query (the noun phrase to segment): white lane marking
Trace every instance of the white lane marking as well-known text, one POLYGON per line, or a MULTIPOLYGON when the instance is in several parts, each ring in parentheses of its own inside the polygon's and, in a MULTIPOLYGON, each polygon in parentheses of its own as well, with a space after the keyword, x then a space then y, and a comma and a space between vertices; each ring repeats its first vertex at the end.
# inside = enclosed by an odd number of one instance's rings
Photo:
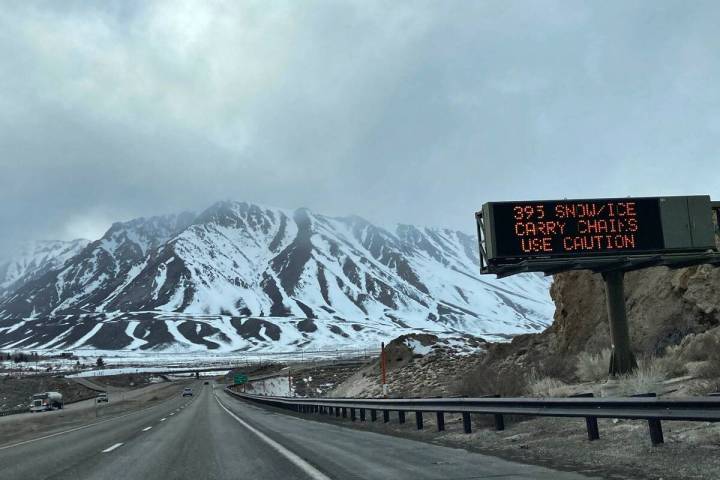
POLYGON ((0 447, 0 451, 3 450, 19 446, 62 435, 89 428, 98 425, 117 420, 126 417, 137 414, 150 409, 158 407, 160 405, 155 405, 115 417, 85 425, 43 436, 36 438, 23 441, 13 444, 0 447))
POLYGON ((161 420, 160 418, 160 422, 162 422, 166 420, 166 418, 162 418, 161 420))
POLYGON ((123 443, 117 443, 102 451, 101 453, 107 453, 112 451, 123 445, 123 443))
POLYGON ((248 424, 237 416, 227 408, 226 408, 216 395, 215 397, 217 403, 231 416, 244 427, 249 430, 265 442, 298 467, 311 478, 314 480, 330 480, 330 478, 325 475, 310 464, 297 455, 258 430, 248 424))
POLYGON ((172 416, 176 413, 172 412, 168 415, 172 416))
POLYGON ((152 426, 149 426, 143 429, 141 430, 144 432, 149 430, 153 428, 152 426))

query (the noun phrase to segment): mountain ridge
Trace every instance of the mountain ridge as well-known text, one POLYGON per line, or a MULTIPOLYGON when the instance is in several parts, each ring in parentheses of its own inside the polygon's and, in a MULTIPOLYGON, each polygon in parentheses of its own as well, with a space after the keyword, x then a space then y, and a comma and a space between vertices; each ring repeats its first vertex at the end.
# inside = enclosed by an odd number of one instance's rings
MULTIPOLYGON (((12 336, 13 342, 3 342, 3 336, 21 320, 37 326, 51 318, 93 316, 105 325, 99 329, 110 331, 107 321, 122 317, 129 321, 128 312, 144 312, 145 317, 191 316, 229 319, 230 327, 222 331, 223 339, 210 323, 194 323, 194 332, 162 334, 164 345, 191 336, 199 346, 216 340, 225 345, 237 345, 230 337, 240 335, 248 319, 274 318, 258 325, 266 330, 278 327, 289 339, 297 334, 312 338, 314 324, 323 324, 328 332, 350 325, 372 324, 378 335, 403 324, 407 330, 476 335, 491 333, 513 334, 542 330, 549 324, 554 306, 549 297, 549 280, 530 273, 503 280, 480 277, 476 238, 450 229, 397 225, 392 232, 357 216, 329 217, 304 208, 289 210, 242 202, 220 201, 201 212, 143 218, 114 224, 106 233, 58 268, 21 286, 0 303, 0 346, 12 343, 32 344, 32 335, 22 339, 12 336), (297 319, 295 323, 276 319, 297 319), (288 333, 289 324, 297 331, 288 333)), ((171 331, 176 325, 163 320, 171 331)), ((138 339, 131 331, 127 339, 138 339)))

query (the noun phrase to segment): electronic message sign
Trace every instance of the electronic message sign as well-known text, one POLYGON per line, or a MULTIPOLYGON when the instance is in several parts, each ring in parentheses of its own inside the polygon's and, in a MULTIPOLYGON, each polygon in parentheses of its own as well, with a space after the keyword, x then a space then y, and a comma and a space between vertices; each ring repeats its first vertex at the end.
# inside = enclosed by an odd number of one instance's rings
POLYGON ((538 258, 569 258, 605 255, 618 255, 688 251, 698 251, 717 248, 714 240, 710 198, 705 196, 680 197, 622 198, 509 202, 486 203, 481 211, 485 258, 489 263, 538 258))

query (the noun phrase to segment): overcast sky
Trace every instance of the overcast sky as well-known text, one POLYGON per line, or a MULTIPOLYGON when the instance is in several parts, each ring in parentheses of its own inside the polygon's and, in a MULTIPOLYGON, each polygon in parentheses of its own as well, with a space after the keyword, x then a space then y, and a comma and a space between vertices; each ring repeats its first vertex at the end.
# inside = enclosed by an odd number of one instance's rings
POLYGON ((708 194, 720 200, 720 2, 602 1, 387 1, 204 1, 122 2, 4 2, 0 16, 0 258, 25 239, 99 237, 113 221, 185 210, 200 211, 219 199, 236 199, 289 208, 304 206, 331 215, 357 214, 384 225, 400 222, 474 230, 473 212, 485 201, 597 196, 708 194))

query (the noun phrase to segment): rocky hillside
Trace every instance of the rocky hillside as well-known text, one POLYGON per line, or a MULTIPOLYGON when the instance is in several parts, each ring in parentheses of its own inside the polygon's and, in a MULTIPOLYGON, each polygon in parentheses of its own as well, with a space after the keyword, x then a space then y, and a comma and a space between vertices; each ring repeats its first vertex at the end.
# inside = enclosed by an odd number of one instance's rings
MULTIPOLYGON (((675 270, 659 267, 632 272, 626 274, 626 302, 633 346, 640 352, 660 354, 669 345, 678 344, 683 337, 690 333, 699 333, 720 324, 720 268, 700 266, 675 270)), ((557 276, 550 292, 557 306, 551 331, 556 335, 557 347, 560 352, 598 351, 609 346, 609 330, 602 278, 598 275, 585 272, 570 272, 557 276)))
MULTIPOLYGON (((550 292, 557 306, 553 324, 542 333, 515 336, 509 343, 489 345, 484 364, 492 371, 508 376, 534 371, 539 375, 570 380, 575 377, 576 367, 575 355, 581 352, 597 353, 610 346, 609 331, 605 300, 604 285, 600 275, 579 271, 556 275, 550 292)), ((682 340, 692 340, 692 334, 698 334, 720 326, 720 268, 708 266, 698 266, 675 270, 659 267, 626 273, 626 301, 632 347, 639 356, 662 356, 668 346, 684 344, 682 340)), ((704 352, 695 360, 705 360, 712 352, 704 352)))
POLYGON ((167 348, 173 346, 208 348, 252 348, 272 343, 284 345, 351 343, 355 338, 375 344, 377 340, 415 331, 428 331, 441 334, 509 335, 545 329, 554 309, 548 293, 549 280, 533 273, 500 280, 480 275, 476 238, 454 230, 398 225, 392 232, 357 217, 328 217, 305 209, 287 210, 237 202, 218 202, 199 215, 185 214, 150 218, 115 224, 108 232, 58 268, 19 287, 0 303, 0 346, 24 346, 64 348, 167 348))

